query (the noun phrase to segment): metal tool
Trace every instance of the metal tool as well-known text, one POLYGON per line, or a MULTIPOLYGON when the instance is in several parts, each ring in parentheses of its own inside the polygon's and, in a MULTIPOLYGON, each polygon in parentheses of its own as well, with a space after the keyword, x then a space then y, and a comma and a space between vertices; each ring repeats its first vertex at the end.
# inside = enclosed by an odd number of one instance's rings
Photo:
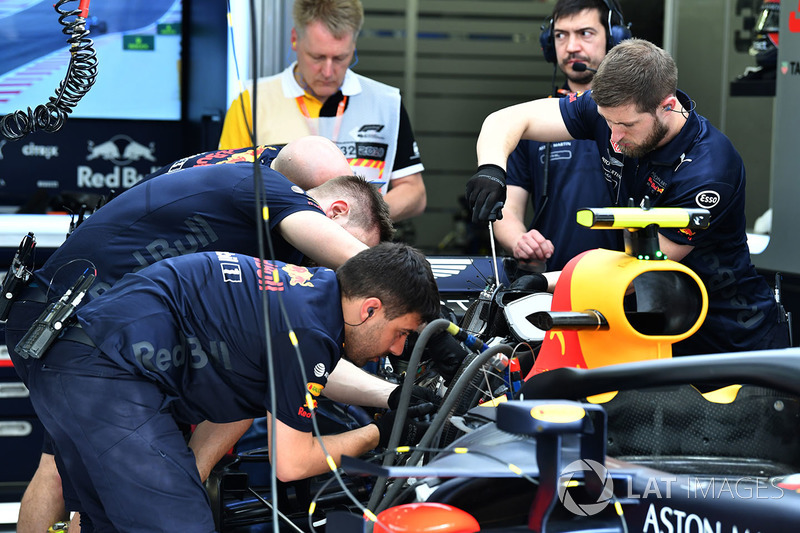
POLYGON ((500 280, 497 263, 497 259, 495 242, 493 230, 493 222, 489 221, 488 225, 489 227, 490 241, 492 257, 492 264, 494 269, 495 279, 495 284, 499 285, 500 280))

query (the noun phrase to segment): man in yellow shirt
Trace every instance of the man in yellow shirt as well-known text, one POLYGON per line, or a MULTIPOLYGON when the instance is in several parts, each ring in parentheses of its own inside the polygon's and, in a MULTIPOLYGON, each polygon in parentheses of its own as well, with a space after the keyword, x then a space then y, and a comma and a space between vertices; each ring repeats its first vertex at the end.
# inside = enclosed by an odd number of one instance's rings
MULTIPOLYGON (((360 0, 296 0, 293 13, 292 46, 297 54, 297 61, 277 75, 259 79, 256 86, 258 98, 256 144, 284 144, 306 135, 321 135, 335 142, 346 156, 354 172, 364 177, 379 188, 384 195, 394 222, 421 214, 425 209, 426 195, 421 173, 424 169, 410 123, 397 89, 354 73, 349 68, 355 56, 356 39, 363 22, 363 9, 360 0)), ((219 147, 223 149, 253 145, 250 135, 253 119, 250 92, 252 84, 233 102, 226 115, 219 147)))

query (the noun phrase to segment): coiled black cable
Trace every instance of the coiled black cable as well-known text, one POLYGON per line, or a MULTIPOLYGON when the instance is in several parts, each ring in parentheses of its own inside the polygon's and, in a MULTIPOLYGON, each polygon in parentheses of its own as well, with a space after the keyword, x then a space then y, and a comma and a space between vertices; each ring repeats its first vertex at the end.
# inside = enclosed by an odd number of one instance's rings
POLYGON ((33 131, 40 130, 51 132, 58 131, 64 124, 68 115, 89 90, 96 80, 98 62, 92 40, 88 38, 89 30, 86 29, 86 20, 81 14, 81 8, 69 11, 60 9, 63 5, 74 0, 58 0, 54 6, 59 15, 59 23, 65 27, 61 31, 68 36, 67 42, 70 46, 71 58, 65 78, 60 83, 55 96, 51 96, 47 103, 39 105, 34 109, 28 107, 26 111, 18 110, 0 118, 0 133, 4 138, 14 141, 22 138, 33 131))

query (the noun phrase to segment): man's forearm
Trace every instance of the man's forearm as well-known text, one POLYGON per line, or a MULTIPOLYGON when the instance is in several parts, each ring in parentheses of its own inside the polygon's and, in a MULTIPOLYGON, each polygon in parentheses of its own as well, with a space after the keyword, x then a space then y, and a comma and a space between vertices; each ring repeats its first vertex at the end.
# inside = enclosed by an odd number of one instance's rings
POLYGON ((502 109, 491 114, 484 120, 477 142, 477 165, 494 164, 505 170, 508 157, 521 139, 526 139, 547 142, 563 141, 571 139, 561 114, 558 99, 550 98, 531 101, 502 109))
POLYGON ((514 214, 507 215, 504 207, 504 215, 503 219, 495 221, 493 227, 495 237, 500 245, 509 253, 513 253, 515 244, 520 237, 528 231, 523 222, 514 214))
MULTIPOLYGON (((371 424, 339 434, 322 436, 322 443, 310 433, 298 431, 277 420, 277 437, 275 445, 277 450, 271 452, 272 465, 275 465, 277 478, 285 482, 303 479, 330 471, 330 466, 326 457, 331 456, 337 467, 341 465, 342 454, 356 457, 378 446, 380 439, 380 432, 375 424, 371 424)), ((271 433, 270 417, 268 414, 268 428, 271 433)))
POLYGON ((391 393, 398 385, 379 378, 362 370, 345 359, 341 359, 328 378, 327 384, 323 391, 324 395, 334 401, 362 406, 384 408, 388 408, 388 398, 391 393))
POLYGON ((197 426, 190 439, 189 446, 194 452, 199 473, 202 480, 206 480, 212 469, 248 429, 253 419, 249 419, 230 423, 219 424, 206 421, 202 422, 197 426))
POLYGON ((390 210, 390 215, 393 221, 397 221, 417 216, 423 213, 426 207, 426 190, 420 173, 410 175, 390 182, 389 189, 384 198, 388 205, 390 210))

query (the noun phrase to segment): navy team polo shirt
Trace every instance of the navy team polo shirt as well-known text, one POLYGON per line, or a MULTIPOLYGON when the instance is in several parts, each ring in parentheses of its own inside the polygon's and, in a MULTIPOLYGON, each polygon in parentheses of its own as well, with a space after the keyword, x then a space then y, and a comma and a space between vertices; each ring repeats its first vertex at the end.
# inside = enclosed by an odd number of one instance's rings
MULTIPOLYGON (((596 145, 591 141, 572 140, 552 143, 549 168, 548 200, 536 222, 535 228, 531 225, 528 229, 536 229, 554 244, 554 254, 546 261, 546 269, 550 271, 562 270, 565 264, 577 255, 587 250, 598 248, 622 250, 621 232, 589 229, 578 224, 576 214, 578 209, 590 207, 608 207, 614 205, 608 188, 604 180, 596 145)), ((534 212, 540 207, 544 189, 545 143, 522 140, 508 159, 507 184, 521 187, 528 191, 534 212)))
MULTIPOLYGON (((221 164, 240 163, 250 162, 252 165, 253 151, 253 147, 247 147, 243 148, 218 150, 200 153, 188 157, 182 158, 162 167, 154 172, 144 177, 139 183, 167 173, 171 173, 191 167, 221 164)), ((256 148, 259 163, 264 167, 268 167, 278 154, 282 146, 262 145, 256 148)))
POLYGON ((257 258, 224 252, 203 252, 161 261, 139 272, 126 275, 102 296, 84 305, 77 313, 79 322, 101 350, 98 363, 108 368, 108 361, 120 368, 120 375, 155 382, 176 404, 172 411, 180 413, 184 422, 195 423, 205 420, 221 423, 263 416, 268 409, 289 426, 300 431, 311 431, 310 413, 305 404, 306 390, 314 397, 319 396, 341 354, 344 327, 339 288, 334 271, 326 268, 308 268, 277 262, 266 262, 264 277, 257 258), (265 319, 261 299, 266 293, 268 321, 276 381, 277 409, 270 409, 267 364, 268 344, 264 329, 265 319), (298 359, 290 337, 290 324, 303 359, 298 359), (283 315, 278 303, 279 294, 283 299, 287 315, 283 315))
MULTIPOLYGON (((745 192, 745 172, 742 160, 730 141, 704 118, 692 110, 680 133, 667 144, 638 159, 623 156, 610 141, 610 129, 591 97, 591 92, 560 100, 561 113, 570 134, 577 139, 594 139, 599 150, 605 178, 611 186, 617 205, 627 205, 627 198, 632 197, 639 206, 645 195, 650 196, 652 206, 704 208, 711 212, 710 227, 702 230, 663 228, 659 232, 675 243, 692 245, 694 249, 681 262, 697 273, 705 285, 709 296, 708 315, 698 332, 676 346, 676 353, 696 354, 756 349, 763 340, 764 332, 778 321, 778 310, 772 291, 752 265, 746 239, 746 225, 744 212, 745 192)), ((692 109, 694 104, 685 93, 678 91, 677 97, 685 109, 692 109)))
MULTIPOLYGON (((257 228, 263 225, 260 210, 256 211, 254 170, 251 162, 192 167, 153 178, 126 191, 104 206, 82 223, 35 275, 42 286, 49 289, 51 298, 60 296, 87 267, 97 268, 97 278, 87 297, 94 297, 106 290, 125 274, 136 271, 163 259, 209 250, 222 250, 258 256, 257 228)), ((269 227, 276 259, 293 263, 301 262, 303 255, 282 238, 276 227, 287 216, 302 211, 323 212, 312 198, 282 175, 268 168, 262 167, 264 196, 269 208, 269 227)))

